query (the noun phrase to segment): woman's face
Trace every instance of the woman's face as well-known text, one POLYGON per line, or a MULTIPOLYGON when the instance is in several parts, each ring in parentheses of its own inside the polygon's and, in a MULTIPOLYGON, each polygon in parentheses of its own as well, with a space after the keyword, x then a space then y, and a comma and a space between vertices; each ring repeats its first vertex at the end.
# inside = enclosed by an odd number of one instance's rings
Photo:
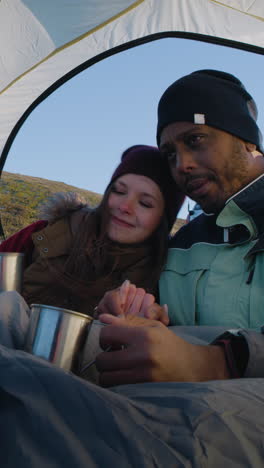
POLYGON ((138 243, 144 241, 152 235, 160 223, 164 210, 164 198, 157 184, 146 176, 133 174, 125 174, 116 179, 111 189, 108 200, 107 205, 109 209, 109 222, 107 228, 107 232, 108 236, 112 241, 129 244, 138 243))

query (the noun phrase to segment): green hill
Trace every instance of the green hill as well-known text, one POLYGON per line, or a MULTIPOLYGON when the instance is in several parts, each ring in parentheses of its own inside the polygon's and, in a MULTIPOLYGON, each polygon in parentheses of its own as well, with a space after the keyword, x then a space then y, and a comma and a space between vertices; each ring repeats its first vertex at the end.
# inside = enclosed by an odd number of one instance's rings
POLYGON ((74 191, 81 195, 87 202, 91 206, 96 206, 101 199, 101 195, 87 190, 82 189, 60 182, 45 179, 6 172, 3 172, 0 182, 0 211, 2 223, 6 238, 19 230, 38 219, 37 215, 39 206, 45 202, 49 196, 57 192, 67 192, 74 191))
MULTIPOLYGON (((6 238, 24 227, 30 224, 38 219, 38 212, 39 206, 43 204, 49 196, 57 192, 66 192, 73 191, 81 195, 90 206, 96 206, 101 200, 102 195, 87 190, 78 188, 64 183, 41 178, 11 173, 7 172, 3 172, 0 181, 0 215, 6 238)), ((178 219, 174 226, 173 231, 178 230, 185 221, 178 219)))

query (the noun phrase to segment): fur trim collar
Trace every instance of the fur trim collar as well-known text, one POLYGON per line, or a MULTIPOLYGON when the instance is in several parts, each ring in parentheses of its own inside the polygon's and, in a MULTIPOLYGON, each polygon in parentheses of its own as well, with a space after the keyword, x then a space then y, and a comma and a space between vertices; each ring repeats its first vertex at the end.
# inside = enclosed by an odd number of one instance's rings
POLYGON ((89 212, 91 209, 87 203, 78 193, 74 192, 58 192, 51 196, 44 205, 41 206, 39 210, 39 219, 43 219, 48 221, 49 223, 53 223, 59 219, 65 216, 70 214, 75 211, 82 209, 87 209, 89 212))

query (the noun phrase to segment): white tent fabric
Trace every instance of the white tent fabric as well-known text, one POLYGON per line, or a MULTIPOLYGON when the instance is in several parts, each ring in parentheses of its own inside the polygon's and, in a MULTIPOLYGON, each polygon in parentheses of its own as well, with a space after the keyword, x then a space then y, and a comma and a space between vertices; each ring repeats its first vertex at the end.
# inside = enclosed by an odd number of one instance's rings
POLYGON ((48 0, 1 0, 0 5, 0 154, 0 173, 3 167, 9 147, 19 127, 32 108, 54 89, 69 77, 68 72, 77 73, 79 67, 89 66, 92 60, 97 61, 112 53, 118 52, 122 47, 128 47, 137 43, 171 35, 195 38, 215 42, 264 53, 264 0, 140 0, 136 1, 126 0, 48 0))

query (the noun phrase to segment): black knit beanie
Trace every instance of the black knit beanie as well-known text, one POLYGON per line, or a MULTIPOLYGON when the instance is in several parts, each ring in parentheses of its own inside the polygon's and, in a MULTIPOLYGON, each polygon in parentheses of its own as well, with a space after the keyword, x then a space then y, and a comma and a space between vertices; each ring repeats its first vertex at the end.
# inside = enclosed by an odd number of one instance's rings
POLYGON ((257 107, 252 97, 247 91, 241 82, 235 76, 221 71, 211 70, 200 70, 192 73, 181 78, 168 87, 160 99, 158 107, 157 142, 159 146, 161 132, 168 124, 178 121, 182 121, 191 122, 197 124, 205 124, 223 130, 236 136, 245 141, 256 144, 257 148, 262 152, 262 135, 256 123, 257 117, 257 107))
POLYGON ((177 214, 181 207, 185 197, 183 193, 178 190, 170 172, 166 158, 163 158, 158 149, 158 148, 146 145, 134 145, 124 151, 121 157, 121 162, 115 170, 113 174, 109 185, 122 175, 129 173, 141 175, 145 176, 153 180, 159 187, 164 197, 165 205, 165 210, 168 222, 168 228, 171 229, 174 223, 177 214))

